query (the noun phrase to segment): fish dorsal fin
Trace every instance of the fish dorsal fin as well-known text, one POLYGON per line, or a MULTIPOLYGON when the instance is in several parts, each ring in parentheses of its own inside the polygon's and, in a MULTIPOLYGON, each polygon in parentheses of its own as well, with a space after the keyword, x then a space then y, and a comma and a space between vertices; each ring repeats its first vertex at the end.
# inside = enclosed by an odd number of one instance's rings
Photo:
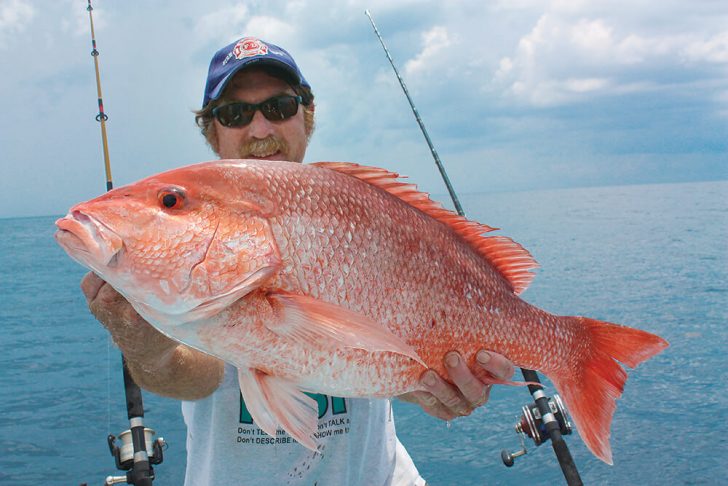
POLYGON ((400 175, 380 168, 365 166, 353 163, 337 162, 318 162, 310 164, 352 176, 387 192, 449 227, 495 267, 508 281, 515 294, 519 294, 527 288, 535 276, 530 270, 539 265, 526 249, 508 237, 500 236, 485 237, 481 234, 499 229, 471 221, 444 207, 439 203, 430 199, 429 194, 419 191, 415 184, 409 184, 399 181, 400 175))

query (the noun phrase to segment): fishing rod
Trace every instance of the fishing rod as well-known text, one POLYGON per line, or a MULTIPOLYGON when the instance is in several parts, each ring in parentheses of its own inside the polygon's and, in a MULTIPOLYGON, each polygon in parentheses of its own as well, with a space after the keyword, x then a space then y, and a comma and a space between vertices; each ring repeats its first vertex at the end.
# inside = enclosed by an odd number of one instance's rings
MULTIPOLYGON (((113 434, 108 435, 107 440, 110 452, 114 456, 117 469, 128 472, 124 476, 108 476, 105 481, 105 485, 125 483, 140 486, 151 486, 155 477, 153 467, 163 461, 163 449, 166 445, 164 439, 160 438, 153 440, 155 431, 144 426, 144 413, 142 395, 140 389, 131 376, 125 359, 122 354, 123 376, 128 419, 130 423, 130 429, 119 434, 120 446, 116 445, 116 438, 113 434)), ((113 187, 106 129, 106 122, 109 118, 104 111, 102 95, 97 47, 95 37, 91 0, 88 0, 87 10, 89 15, 92 44, 91 54, 94 60, 99 112, 95 118, 100 122, 106 178, 106 190, 110 191, 113 187)))
MULTIPOLYGON (((534 383, 527 386, 535 402, 522 408, 522 415, 515 428, 521 439, 522 448, 518 451, 512 453, 505 450, 501 451, 501 459, 507 467, 513 466, 515 458, 527 453, 525 445, 525 437, 531 438, 534 442, 538 446, 550 439, 568 486, 582 486, 582 482, 575 464, 563 436, 571 433, 572 429, 567 412, 558 394, 551 399, 545 394, 537 373, 533 370, 521 368, 522 374, 526 382, 534 383)), ((368 9, 365 12, 381 44, 412 110, 431 152, 458 214, 465 217, 465 213, 454 190, 448 176, 403 80, 368 9)))

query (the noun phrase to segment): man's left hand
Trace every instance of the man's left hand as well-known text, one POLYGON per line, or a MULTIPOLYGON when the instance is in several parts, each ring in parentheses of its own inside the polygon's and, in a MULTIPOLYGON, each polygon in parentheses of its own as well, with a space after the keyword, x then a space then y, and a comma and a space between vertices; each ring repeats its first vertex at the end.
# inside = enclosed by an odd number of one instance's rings
POLYGON ((451 420, 460 416, 467 416, 474 410, 488 402, 492 385, 484 382, 489 374, 498 380, 509 380, 514 373, 514 365, 506 358, 499 354, 482 350, 476 356, 476 363, 477 369, 470 370, 460 354, 456 352, 450 352, 445 357, 444 363, 449 379, 453 384, 448 383, 433 370, 426 371, 421 378, 421 382, 426 391, 415 391, 398 396, 401 400, 418 404, 429 414, 444 420, 451 420))

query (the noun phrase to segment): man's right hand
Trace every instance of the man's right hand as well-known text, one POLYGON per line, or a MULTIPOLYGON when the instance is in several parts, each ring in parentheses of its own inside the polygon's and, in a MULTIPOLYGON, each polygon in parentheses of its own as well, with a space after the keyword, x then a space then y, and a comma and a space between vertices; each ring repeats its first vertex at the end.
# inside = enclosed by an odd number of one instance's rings
POLYGON ((210 394, 218 387, 223 375, 223 363, 215 358, 177 343, 159 332, 139 315, 125 298, 95 274, 91 272, 84 276, 81 286, 91 312, 109 331, 113 340, 125 356, 129 370, 137 384, 150 391, 162 395, 180 399, 191 400, 202 398, 210 394))
POLYGON ((177 347, 177 343, 165 336, 148 323, 137 313, 126 299, 92 271, 84 276, 81 284, 81 288, 86 298, 90 311, 106 328, 110 333, 114 342, 120 349, 127 359, 150 366, 163 360, 177 347))

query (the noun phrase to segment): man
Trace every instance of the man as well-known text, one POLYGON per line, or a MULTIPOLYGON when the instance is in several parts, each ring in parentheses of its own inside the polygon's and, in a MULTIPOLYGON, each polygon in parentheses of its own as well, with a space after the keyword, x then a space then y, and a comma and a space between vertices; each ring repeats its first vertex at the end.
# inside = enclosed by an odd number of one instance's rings
MULTIPOLYGON (((314 453, 294 442, 282 431, 273 439, 255 426, 240 394, 234 368, 210 356, 177 343, 162 335, 142 319, 121 296, 94 274, 88 274, 81 283, 91 311, 107 328, 126 357, 130 371, 139 385, 152 392, 183 400, 183 414, 188 428, 186 485, 256 484, 263 481, 272 484, 395 484, 399 485, 424 484, 409 456, 396 437, 389 400, 348 399, 315 395, 319 408, 320 450, 314 453)), ((244 38, 219 50, 211 60, 202 108, 195 117, 208 143, 220 158, 256 158, 302 162, 314 125, 314 94, 292 57, 283 49, 255 38, 244 38)), ((428 413, 445 420, 468 414, 487 401, 491 389, 477 378, 487 372, 499 378, 509 378, 513 372, 513 365, 500 355, 483 351, 477 356, 483 367, 470 371, 455 351, 444 357, 452 386, 431 370, 421 378, 428 391, 405 394, 401 399, 417 403, 428 413)))

